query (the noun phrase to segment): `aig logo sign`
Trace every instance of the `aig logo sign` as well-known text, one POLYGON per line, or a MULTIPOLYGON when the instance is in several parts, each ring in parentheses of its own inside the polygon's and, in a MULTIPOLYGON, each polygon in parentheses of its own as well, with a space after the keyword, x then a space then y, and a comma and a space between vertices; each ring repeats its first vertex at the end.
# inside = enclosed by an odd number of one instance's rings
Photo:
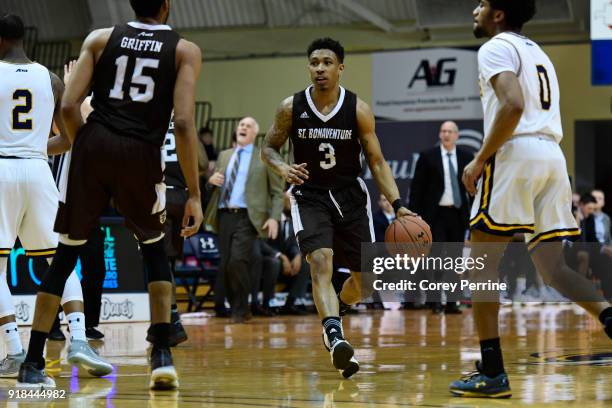
POLYGON ((416 83, 423 82, 426 88, 454 86, 457 70, 456 66, 457 58, 443 58, 437 61, 435 65, 431 65, 429 60, 422 60, 412 78, 408 86, 411 90, 416 83))

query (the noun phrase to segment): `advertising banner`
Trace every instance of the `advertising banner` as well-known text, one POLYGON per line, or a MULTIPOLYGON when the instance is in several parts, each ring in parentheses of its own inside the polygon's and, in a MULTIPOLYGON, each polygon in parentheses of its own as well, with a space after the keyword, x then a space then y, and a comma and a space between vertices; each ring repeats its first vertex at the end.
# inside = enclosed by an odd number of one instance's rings
POLYGON ((372 106, 375 116, 380 119, 414 121, 444 120, 448 118, 463 119, 481 119, 483 115, 478 84, 477 51, 470 49, 439 48, 435 49, 411 50, 393 52, 373 53, 372 106))
POLYGON ((612 1, 608 0, 591 0, 591 40, 612 40, 612 1))
POLYGON ((607 86, 612 84, 612 0, 591 0, 591 23, 592 67, 592 85, 603 85, 607 86))
MULTIPOLYGON (((136 242, 131 232, 124 226, 121 218, 112 218, 102 219, 100 227, 104 235, 104 252, 105 276, 103 284, 103 293, 100 320, 116 322, 123 321, 144 321, 149 319, 149 304, 143 266, 136 242)), ((10 253, 8 259, 8 271, 6 275, 7 281, 13 297, 17 322, 21 324, 31 324, 33 316, 35 303, 35 296, 44 274, 48 266, 46 259, 39 257, 34 258, 26 256, 23 248, 18 243, 10 253)), ((76 268, 77 275, 82 279, 82 269, 80 259, 76 268)))

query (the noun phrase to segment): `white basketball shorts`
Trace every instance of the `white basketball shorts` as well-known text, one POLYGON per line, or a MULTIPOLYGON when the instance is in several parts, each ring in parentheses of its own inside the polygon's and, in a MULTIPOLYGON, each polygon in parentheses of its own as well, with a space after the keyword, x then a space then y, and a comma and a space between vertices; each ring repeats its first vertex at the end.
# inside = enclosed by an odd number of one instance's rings
POLYGON ((57 211, 59 195, 47 162, 40 159, 18 159, 0 158, 0 257, 8 257, 18 236, 28 256, 41 256, 50 257, 54 255, 58 241, 58 234, 53 231, 54 223, 57 211))
POLYGON ((567 171, 565 158, 558 143, 549 136, 517 136, 504 144, 485 165, 471 212, 470 228, 497 235, 512 235, 516 233, 525 233, 531 249, 539 242, 576 238, 581 234, 571 210, 571 187, 567 171))

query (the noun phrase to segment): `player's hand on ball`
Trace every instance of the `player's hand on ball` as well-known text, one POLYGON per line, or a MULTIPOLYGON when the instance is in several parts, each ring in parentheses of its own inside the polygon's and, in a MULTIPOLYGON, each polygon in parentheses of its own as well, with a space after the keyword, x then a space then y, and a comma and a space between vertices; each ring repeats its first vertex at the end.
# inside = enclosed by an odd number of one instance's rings
POLYGON ((278 235, 279 226, 278 221, 272 218, 270 218, 263 224, 262 228, 263 230, 267 230, 268 234, 268 238, 274 240, 278 235))
POLYGON ((463 174, 462 181, 468 193, 473 196, 477 193, 476 184, 482 173, 484 165, 484 162, 475 157, 465 168, 463 174))
POLYGON ((208 183, 215 186, 220 187, 223 185, 224 181, 224 175, 220 172, 216 172, 209 178, 208 183))
POLYGON ((286 168, 286 172, 284 175, 285 180, 290 184, 299 185, 303 184, 309 177, 309 173, 306 169, 306 162, 301 164, 294 164, 290 165, 286 168))
POLYGON ((415 213, 411 211, 405 207, 402 207, 397 211, 396 216, 397 217, 409 216, 418 217, 418 214, 415 213))
POLYGON ((190 197, 185 205, 184 214, 182 224, 181 237, 188 237, 193 235, 197 233, 203 221, 203 214, 199 197, 190 197))

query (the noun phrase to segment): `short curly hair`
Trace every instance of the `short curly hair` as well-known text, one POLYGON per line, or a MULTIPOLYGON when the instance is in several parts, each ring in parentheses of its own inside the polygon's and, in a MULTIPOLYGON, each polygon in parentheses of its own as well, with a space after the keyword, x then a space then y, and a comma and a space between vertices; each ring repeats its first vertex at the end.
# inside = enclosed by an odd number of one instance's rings
POLYGON ((131 6, 135 13, 139 17, 146 17, 153 18, 157 16, 165 0, 130 0, 131 6))
POLYGON ((316 50, 326 49, 333 51, 336 55, 340 63, 343 63, 344 59, 344 49, 340 42, 337 41, 328 37, 315 39, 309 46, 307 50, 307 58, 316 50))
POLYGON ((489 0, 492 9, 504 11, 506 24, 510 28, 521 29, 523 25, 532 19, 536 13, 536 9, 535 0, 489 0))
POLYGON ((21 40, 25 35, 25 31, 24 24, 22 20, 19 16, 11 14, 6 14, 0 18, 0 37, 4 39, 11 40, 21 40))

